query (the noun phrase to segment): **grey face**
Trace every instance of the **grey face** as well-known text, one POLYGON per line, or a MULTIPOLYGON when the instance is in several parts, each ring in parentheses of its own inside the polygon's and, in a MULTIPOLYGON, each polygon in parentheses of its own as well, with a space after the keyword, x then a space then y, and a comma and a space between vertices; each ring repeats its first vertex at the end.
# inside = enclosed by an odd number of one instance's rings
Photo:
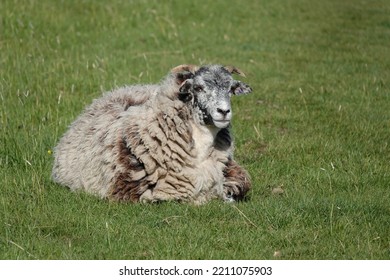
POLYGON ((198 69, 191 78, 186 80, 180 90, 181 98, 186 97, 188 100, 193 99, 194 112, 197 117, 200 124, 205 125, 214 126, 218 128, 224 128, 228 126, 232 118, 232 111, 230 99, 231 95, 238 95, 251 92, 251 88, 247 85, 239 81, 234 80, 230 71, 224 67, 219 65, 213 65, 211 66, 205 66, 198 69))

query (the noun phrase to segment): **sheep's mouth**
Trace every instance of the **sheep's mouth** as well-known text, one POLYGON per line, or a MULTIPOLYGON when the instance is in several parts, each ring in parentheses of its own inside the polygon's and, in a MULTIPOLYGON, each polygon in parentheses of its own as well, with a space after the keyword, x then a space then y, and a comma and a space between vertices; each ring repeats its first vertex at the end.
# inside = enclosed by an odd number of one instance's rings
POLYGON ((216 127, 221 128, 227 128, 225 127, 229 126, 230 122, 230 120, 226 119, 219 120, 213 119, 213 122, 216 127))
POLYGON ((204 125, 213 126, 214 126, 221 129, 229 126, 231 121, 231 117, 227 116, 225 117, 217 116, 213 116, 213 114, 209 113, 205 110, 200 110, 200 117, 201 121, 204 125))

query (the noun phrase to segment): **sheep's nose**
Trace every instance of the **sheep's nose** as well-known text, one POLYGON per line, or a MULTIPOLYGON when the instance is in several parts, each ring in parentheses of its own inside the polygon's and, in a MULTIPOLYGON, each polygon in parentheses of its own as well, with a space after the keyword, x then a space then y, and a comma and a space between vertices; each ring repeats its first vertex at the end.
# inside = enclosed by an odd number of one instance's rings
POLYGON ((230 114, 230 109, 225 109, 217 108, 217 112, 223 115, 224 116, 226 116, 229 112, 230 114))

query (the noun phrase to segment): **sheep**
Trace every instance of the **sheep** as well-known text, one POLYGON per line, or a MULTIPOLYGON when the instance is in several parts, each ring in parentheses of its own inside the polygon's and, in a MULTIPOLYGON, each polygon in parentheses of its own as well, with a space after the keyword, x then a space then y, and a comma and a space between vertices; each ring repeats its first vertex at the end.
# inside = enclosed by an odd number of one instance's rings
POLYGON ((230 129, 232 116, 230 96, 251 93, 251 87, 240 81, 233 79, 232 74, 244 75, 241 70, 232 66, 210 65, 201 66, 191 65, 181 65, 174 68, 158 85, 136 85, 120 88, 105 94, 100 99, 95 99, 71 125, 54 149, 54 161, 52 176, 54 181, 75 191, 80 190, 116 201, 145 202, 175 201, 202 204, 214 199, 221 199, 226 202, 242 200, 251 188, 251 182, 247 171, 233 159, 233 143, 230 129))

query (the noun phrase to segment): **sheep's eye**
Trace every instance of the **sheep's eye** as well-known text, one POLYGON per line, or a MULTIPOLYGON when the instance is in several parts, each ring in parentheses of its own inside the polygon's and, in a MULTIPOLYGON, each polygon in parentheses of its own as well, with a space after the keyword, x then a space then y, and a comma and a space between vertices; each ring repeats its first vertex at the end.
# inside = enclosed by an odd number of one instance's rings
POLYGON ((199 92, 203 91, 203 87, 199 85, 194 85, 194 90, 195 92, 199 92))

